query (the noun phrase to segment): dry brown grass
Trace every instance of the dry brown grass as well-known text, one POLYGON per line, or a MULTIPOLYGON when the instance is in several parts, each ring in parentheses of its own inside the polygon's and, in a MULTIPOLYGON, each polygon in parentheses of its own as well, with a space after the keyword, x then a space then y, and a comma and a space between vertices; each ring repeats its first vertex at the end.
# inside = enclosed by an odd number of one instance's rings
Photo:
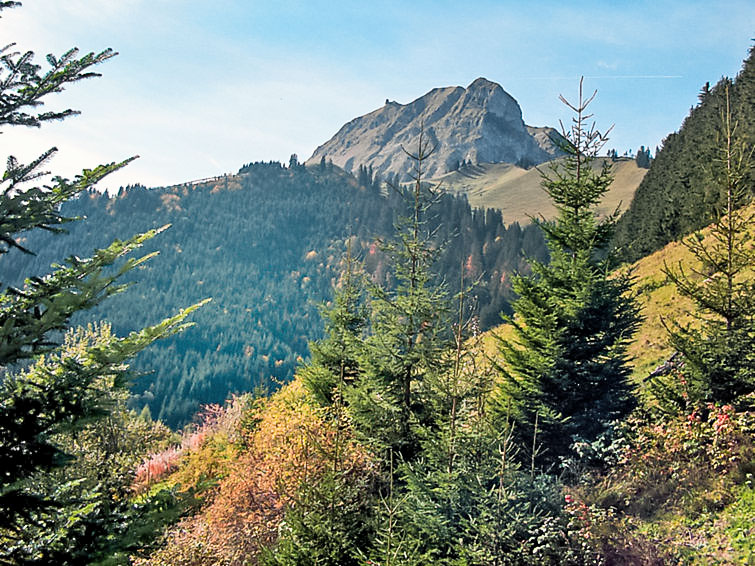
MULTIPOLYGON (((473 207, 502 209, 504 221, 508 224, 516 222, 523 224, 530 223, 530 217, 542 215, 546 218, 552 218, 556 212, 548 196, 541 186, 542 176, 537 168, 523 169, 511 164, 497 163, 471 166, 459 171, 447 174, 437 179, 448 192, 457 193, 466 193, 468 200, 473 207)), ((612 212, 618 207, 625 211, 631 201, 636 190, 647 170, 636 167, 635 161, 630 159, 621 159, 613 164, 614 181, 598 211, 602 215, 612 212)), ((548 172, 548 163, 540 165, 538 169, 548 172)), ((601 164, 605 158, 601 158, 596 161, 596 167, 601 164)))

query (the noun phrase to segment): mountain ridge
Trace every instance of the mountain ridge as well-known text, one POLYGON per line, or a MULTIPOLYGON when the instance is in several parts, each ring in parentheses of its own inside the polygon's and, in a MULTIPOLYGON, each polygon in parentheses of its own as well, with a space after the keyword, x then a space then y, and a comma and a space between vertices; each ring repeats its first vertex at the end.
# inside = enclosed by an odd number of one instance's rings
POLYGON ((379 176, 400 175, 406 171, 407 159, 405 148, 416 147, 421 131, 435 148, 425 163, 427 176, 438 176, 454 170, 463 162, 514 163, 525 166, 536 165, 558 156, 558 149, 551 139, 557 132, 551 128, 527 126, 522 119, 522 111, 517 101, 498 84, 481 77, 476 79, 466 88, 459 86, 437 87, 407 104, 387 100, 384 106, 348 122, 329 140, 317 148, 306 163, 312 165, 326 160, 353 173, 359 165, 372 168, 379 176))

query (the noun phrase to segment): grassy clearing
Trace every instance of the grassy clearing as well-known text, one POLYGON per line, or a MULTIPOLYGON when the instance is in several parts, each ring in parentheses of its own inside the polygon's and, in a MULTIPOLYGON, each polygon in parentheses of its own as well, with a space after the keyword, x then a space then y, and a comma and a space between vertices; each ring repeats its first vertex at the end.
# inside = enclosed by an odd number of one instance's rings
MULTIPOLYGON (((447 191, 454 193, 465 193, 471 205, 475 207, 501 209, 505 223, 529 223, 532 216, 554 217, 556 212, 549 198, 541 186, 542 177, 540 171, 547 172, 549 167, 547 163, 535 168, 523 169, 511 164, 502 163, 490 164, 486 163, 471 166, 447 174, 437 179, 447 191)), ((613 162, 614 181, 598 210, 600 214, 606 214, 614 211, 618 207, 625 211, 631 201, 636 190, 647 171, 637 167, 635 161, 627 158, 613 162)), ((606 158, 599 158, 594 165, 600 166, 606 158)))

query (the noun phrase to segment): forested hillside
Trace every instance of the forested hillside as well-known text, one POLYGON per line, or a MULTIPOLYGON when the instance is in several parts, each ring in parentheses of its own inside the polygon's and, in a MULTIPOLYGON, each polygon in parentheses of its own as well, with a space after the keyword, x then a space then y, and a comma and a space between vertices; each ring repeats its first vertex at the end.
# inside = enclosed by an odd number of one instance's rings
MULTIPOLYGON (((726 108, 726 90, 729 86, 732 118, 737 125, 735 137, 751 145, 755 142, 755 48, 753 48, 736 78, 732 80, 724 78, 712 87, 708 84, 704 85, 699 95, 700 103, 691 110, 678 132, 670 134, 663 143, 638 189, 626 214, 620 219, 615 240, 627 260, 634 261, 695 230, 704 227, 716 219, 716 212, 723 204, 724 196, 715 180, 721 173, 722 165, 717 158, 720 141, 714 133, 726 108)), ((755 172, 747 172, 747 186, 754 187, 755 172)))
MULTIPOLYGON (((134 159, 95 166, 70 179, 43 172, 57 150, 49 148, 28 163, 9 157, 0 187, 0 565, 203 566, 693 566, 755 564, 755 220, 752 123, 745 86, 751 59, 734 86, 724 81, 708 92, 681 132, 668 140, 664 187, 646 194, 645 207, 680 206, 680 214, 660 215, 640 207, 648 222, 680 240, 633 264, 625 264, 613 241, 619 215, 600 210, 615 179, 608 159, 599 157, 607 141, 589 108, 595 97, 580 84, 577 99, 560 98, 571 113, 562 133, 564 157, 543 170, 540 184, 555 212, 522 229, 494 210, 481 211, 425 180, 435 136, 420 127, 405 168, 412 183, 388 189, 363 165, 356 177, 328 163, 251 163, 234 174, 163 188, 128 187, 111 196, 94 190, 96 184, 134 159), (486 345, 484 329, 497 321, 502 310, 508 325, 486 345), (715 220, 699 232, 681 221, 707 215, 715 220), (700 147, 681 144, 692 131, 700 147)), ((94 69, 116 55, 111 49, 81 55, 75 48, 36 64, 33 52, 16 51, 13 43, 0 50, 0 131, 68 118, 77 111, 44 105, 49 95, 97 74, 94 69)), ((0 1, 0 13, 19 4, 0 1)))
POLYGON ((184 434, 182 446, 153 454, 138 470, 134 487, 140 494, 166 488, 203 497, 204 505, 165 530, 158 544, 135 555, 138 566, 252 563, 266 566, 331 565, 561 566, 750 564, 755 558, 755 482, 755 343, 753 205, 741 173, 749 167, 749 146, 733 141, 730 120, 717 125, 723 137, 716 156, 728 164, 716 183, 727 198, 715 224, 633 266, 611 272, 618 259, 609 249, 614 218, 594 214, 612 179, 608 168, 590 166, 602 141, 599 132, 584 133, 585 102, 580 91, 567 159, 542 184, 559 211, 556 219, 540 224, 546 235, 550 262, 532 262, 532 275, 514 278, 515 314, 483 364, 480 336, 462 308, 432 282, 431 241, 419 230, 424 190, 417 181, 414 214, 404 219, 385 254, 398 274, 395 288, 364 288, 358 263, 346 261, 333 305, 322 313, 326 335, 313 345, 313 358, 299 368, 295 380, 268 398, 239 397, 207 410, 199 427, 184 434), (650 375, 631 381, 631 360, 665 355, 672 348, 680 352, 650 375), (681 310, 670 295, 684 297, 681 310))
MULTIPOLYGON (((138 283, 77 322, 108 319, 117 333, 131 331, 203 298, 213 298, 196 316, 197 325, 176 337, 161 342, 140 355, 133 367, 145 373, 135 379, 133 407, 149 406, 152 415, 174 426, 188 422, 201 404, 224 401, 231 393, 275 388, 290 379, 297 364, 309 356, 308 342, 322 335, 318 304, 330 300, 348 238, 354 238, 352 248, 376 282, 390 284, 393 276, 376 241, 391 234, 396 217, 408 204, 400 191, 381 192, 378 182, 364 171, 358 180, 332 165, 306 167, 293 161, 288 167, 275 162, 245 165, 237 174, 202 183, 155 189, 128 186, 112 197, 93 190, 66 204, 63 213, 83 219, 66 225, 68 236, 41 231, 24 235, 24 243, 39 255, 11 253, 0 260, 0 279, 6 285, 21 285, 23 276, 47 274, 51 263, 72 254, 84 257, 115 238, 128 238, 136 232, 171 224, 168 230, 144 245, 147 251, 159 251, 159 257, 126 278, 138 283)), ((544 243, 537 227, 504 226, 500 212, 474 210, 462 199, 440 194, 427 212, 434 245, 440 250, 438 276, 456 290, 463 265, 465 281, 481 280, 472 294, 483 329, 499 323, 501 311, 510 312, 510 274, 524 267, 524 256, 544 258, 544 243)))
MULTIPOLYGON (((596 95, 579 87, 578 98, 559 97, 571 112, 562 131, 563 153, 537 180, 550 208, 524 229, 496 210, 479 210, 427 180, 438 131, 412 130, 406 163, 392 163, 413 182, 388 189, 367 161, 352 175, 322 159, 305 167, 296 160, 247 164, 236 173, 168 187, 129 186, 110 196, 95 190, 97 183, 134 160, 92 165, 70 180, 44 171, 58 149, 44 149, 27 163, 9 156, 0 190, 0 566, 638 566, 755 565, 755 203, 753 193, 752 53, 737 81, 708 89, 680 132, 669 137, 638 203, 622 223, 616 248, 617 214, 603 209, 621 171, 602 158, 607 140, 589 108, 596 95), (631 265, 620 256, 658 247, 663 238, 679 240, 631 265), (507 313, 505 331, 480 332, 498 321, 500 311, 507 313)), ((48 54, 42 61, 12 42, 0 50, 0 134, 21 126, 39 127, 78 114, 73 108, 46 105, 50 95, 92 76, 115 52, 48 54)), ((519 174, 506 166, 478 168, 466 162, 454 179, 481 169, 519 174)), ((21 142, 1 136, 14 152, 23 152, 21 142)), ((650 152, 640 151, 637 166, 648 166, 650 152)), ((2 16, 19 2, 0 1, 2 16)), ((78 2, 77 17, 88 17, 78 2)))

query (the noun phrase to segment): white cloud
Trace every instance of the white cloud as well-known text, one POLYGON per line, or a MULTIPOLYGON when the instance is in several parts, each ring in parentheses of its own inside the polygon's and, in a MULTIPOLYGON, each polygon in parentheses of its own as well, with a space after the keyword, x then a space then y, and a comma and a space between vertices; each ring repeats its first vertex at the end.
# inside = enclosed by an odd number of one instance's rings
POLYGON ((607 62, 600 59, 596 64, 597 68, 613 71, 617 70, 619 68, 619 64, 617 61, 607 62))

